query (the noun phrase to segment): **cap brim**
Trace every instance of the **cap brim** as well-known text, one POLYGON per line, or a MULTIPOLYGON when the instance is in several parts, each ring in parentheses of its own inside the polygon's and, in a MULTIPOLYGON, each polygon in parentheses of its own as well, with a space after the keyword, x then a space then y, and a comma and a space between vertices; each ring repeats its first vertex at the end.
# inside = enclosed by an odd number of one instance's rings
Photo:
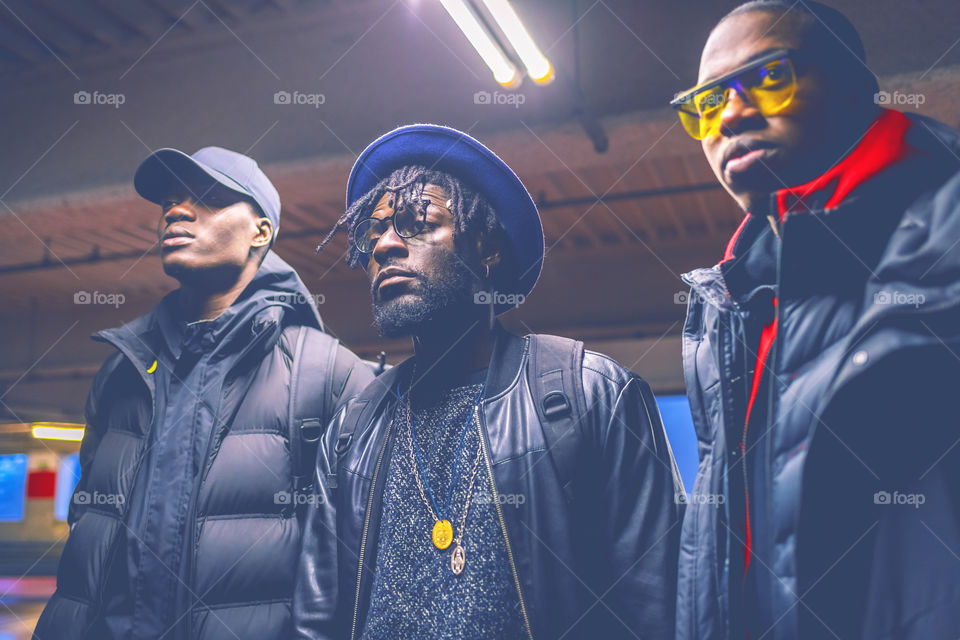
POLYGON ((154 152, 139 165, 134 177, 134 186, 138 194, 147 200, 156 204, 161 204, 163 198, 185 189, 199 200, 207 189, 215 183, 223 186, 242 195, 254 198, 252 194, 231 178, 222 173, 195 160, 190 156, 176 149, 164 148, 154 152))
MULTIPOLYGON (((458 130, 438 125, 419 124, 399 128, 380 137, 362 152, 351 171, 347 187, 347 207, 375 187, 378 182, 402 166, 421 165, 453 175, 484 196, 493 208, 505 229, 514 263, 514 272, 497 278, 498 293, 529 295, 541 273, 544 254, 544 239, 542 225, 535 203, 518 177, 499 157, 478 141, 458 130)), ((505 303, 495 305, 496 314, 502 313, 517 305, 505 303)))

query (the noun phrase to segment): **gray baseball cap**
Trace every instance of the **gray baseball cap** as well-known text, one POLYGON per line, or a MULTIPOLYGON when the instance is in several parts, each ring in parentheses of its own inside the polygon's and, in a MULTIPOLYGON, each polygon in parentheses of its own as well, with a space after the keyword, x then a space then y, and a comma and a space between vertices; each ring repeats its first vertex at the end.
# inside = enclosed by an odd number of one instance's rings
POLYGON ((183 186, 201 196, 203 190, 209 187, 211 180, 253 200, 263 213, 273 224, 275 236, 279 226, 281 204, 277 190, 260 168, 257 162, 248 156, 220 147, 211 146, 200 149, 191 156, 173 148, 165 148, 155 151, 140 164, 134 176, 134 187, 141 196, 152 203, 160 204, 162 199, 183 186))

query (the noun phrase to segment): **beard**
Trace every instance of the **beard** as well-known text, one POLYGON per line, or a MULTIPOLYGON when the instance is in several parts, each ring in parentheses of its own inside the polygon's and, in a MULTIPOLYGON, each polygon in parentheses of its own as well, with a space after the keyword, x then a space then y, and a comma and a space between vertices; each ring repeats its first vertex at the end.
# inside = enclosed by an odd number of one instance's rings
POLYGON ((399 294, 387 300, 377 300, 377 291, 372 291, 373 311, 375 326, 382 337, 393 338, 417 334, 429 324, 441 318, 447 318, 468 314, 473 304, 474 283, 476 279, 474 271, 453 251, 445 253, 438 263, 434 275, 429 277, 422 273, 416 273, 416 292, 399 294))

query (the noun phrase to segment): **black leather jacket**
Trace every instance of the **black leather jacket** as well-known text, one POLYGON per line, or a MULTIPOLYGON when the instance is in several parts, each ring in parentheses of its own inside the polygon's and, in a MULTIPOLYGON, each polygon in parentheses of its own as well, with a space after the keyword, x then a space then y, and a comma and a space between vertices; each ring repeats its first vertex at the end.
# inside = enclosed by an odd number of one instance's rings
MULTIPOLYGON (((654 400, 647 383, 606 356, 586 350, 581 371, 587 409, 574 437, 580 438, 570 500, 563 491, 555 464, 549 457, 525 373, 529 341, 498 328, 477 426, 482 432, 483 468, 498 493, 526 496, 520 507, 495 504, 529 636, 539 638, 615 637, 672 638, 681 499, 675 497, 683 490, 654 400)), ((318 503, 308 516, 294 601, 295 632, 298 638, 358 638, 362 633, 374 576, 382 493, 390 451, 396 440, 391 418, 397 397, 391 390, 412 364, 408 361, 383 374, 337 414, 320 449, 316 482, 318 503), (353 426, 350 442, 337 442, 344 425, 353 426)))

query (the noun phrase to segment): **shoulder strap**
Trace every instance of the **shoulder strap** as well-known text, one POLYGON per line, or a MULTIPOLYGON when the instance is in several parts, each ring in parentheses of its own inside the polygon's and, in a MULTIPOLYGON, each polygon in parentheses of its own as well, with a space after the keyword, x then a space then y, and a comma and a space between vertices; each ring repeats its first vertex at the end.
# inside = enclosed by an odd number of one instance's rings
POLYGON ((345 420, 341 425, 335 451, 338 458, 343 456, 351 444, 354 431, 359 423, 367 424, 373 417, 384 399, 396 383, 400 368, 389 367, 369 384, 357 398, 357 404, 360 408, 356 419, 345 420))
POLYGON ((586 410, 582 379, 583 343, 569 338, 542 334, 530 334, 529 338, 529 351, 527 374, 538 417, 542 426, 548 451, 568 500, 573 498, 572 483, 576 457, 580 443, 579 423, 586 410))
POLYGON ((310 486, 313 477, 317 448, 329 418, 335 360, 339 341, 317 330, 300 326, 296 336, 291 375, 288 413, 289 439, 293 468, 294 490, 301 491, 310 486))
POLYGON ((355 430, 361 424, 367 425, 373 420, 377 412, 395 384, 400 373, 401 369, 396 367, 388 367, 385 371, 377 376, 355 399, 349 406, 350 411, 339 424, 334 454, 328 461, 330 467, 327 479, 327 487, 336 488, 337 484, 337 471, 340 460, 351 447, 355 430))

